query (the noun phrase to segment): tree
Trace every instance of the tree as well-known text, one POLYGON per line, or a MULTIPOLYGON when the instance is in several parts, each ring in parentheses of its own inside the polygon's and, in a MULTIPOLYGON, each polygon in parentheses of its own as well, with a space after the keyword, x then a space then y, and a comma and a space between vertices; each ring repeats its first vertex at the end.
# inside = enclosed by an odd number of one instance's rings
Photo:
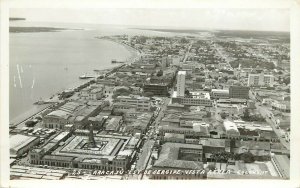
POLYGON ((248 108, 247 107, 243 113, 243 117, 245 120, 249 120, 250 116, 250 113, 248 108))
POLYGON ((244 161, 246 163, 253 163, 255 161, 254 158, 253 154, 249 152, 245 152, 247 153, 243 153, 240 155, 240 159, 244 161))
POLYGON ((128 89, 124 88, 119 88, 121 89, 117 89, 114 93, 112 97, 114 99, 115 99, 119 96, 127 96, 131 94, 131 93, 128 89))
POLYGON ((31 120, 28 121, 24 124, 28 127, 32 127, 37 123, 31 120))
POLYGON ((215 164, 209 164, 207 167, 208 170, 213 171, 217 168, 216 167, 215 164))
POLYGON ((185 94, 186 96, 190 96, 190 91, 186 89, 185 92, 185 94))
POLYGON ((221 112, 223 113, 220 113, 221 118, 224 119, 228 116, 227 115, 225 112, 221 112))
POLYGON ((283 79, 283 83, 287 84, 286 85, 290 84, 290 77, 287 77, 283 79))
POLYGON ((181 38, 180 41, 180 43, 188 43, 188 40, 185 38, 181 38))
POLYGON ((160 69, 157 73, 158 78, 159 77, 163 75, 163 71, 161 70, 160 69))

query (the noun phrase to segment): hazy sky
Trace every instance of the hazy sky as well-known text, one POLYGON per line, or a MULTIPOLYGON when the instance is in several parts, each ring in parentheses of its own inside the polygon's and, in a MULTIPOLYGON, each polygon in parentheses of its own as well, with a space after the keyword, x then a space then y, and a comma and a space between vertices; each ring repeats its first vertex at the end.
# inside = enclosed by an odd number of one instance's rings
POLYGON ((116 9, 39 9, 10 9, 10 17, 25 17, 28 21, 51 22, 91 23, 105 24, 122 25, 151 26, 162 26, 190 28, 217 29, 257 30, 282 31, 289 31, 290 20, 289 9, 269 9, 265 8, 257 9, 128 9, 126 8, 116 9))

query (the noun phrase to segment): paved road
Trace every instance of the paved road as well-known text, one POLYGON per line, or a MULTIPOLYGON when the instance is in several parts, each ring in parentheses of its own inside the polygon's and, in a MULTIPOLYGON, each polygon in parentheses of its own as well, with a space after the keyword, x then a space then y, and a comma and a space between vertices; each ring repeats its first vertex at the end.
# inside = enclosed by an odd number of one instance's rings
MULTIPOLYGON (((276 128, 276 125, 275 120, 273 116, 271 116, 271 119, 269 118, 271 113, 273 113, 268 109, 269 108, 260 104, 262 103, 257 102, 255 103, 256 107, 262 116, 266 118, 266 120, 268 123, 272 128, 277 136, 280 140, 280 142, 286 149, 290 150, 290 144, 287 142, 286 142, 285 138, 282 138, 282 131, 279 127, 279 129, 276 128)), ((252 92, 251 90, 249 93, 250 100, 251 99, 255 101, 256 101, 255 97, 252 92)))
POLYGON ((142 152, 139 157, 139 161, 138 159, 136 166, 136 169, 140 171, 141 170, 145 170, 147 166, 148 162, 152 152, 152 147, 153 149, 154 143, 156 141, 152 140, 147 140, 143 146, 142 148, 142 152))
POLYGON ((280 142, 286 149, 290 150, 290 144, 287 142, 286 142, 285 138, 280 137, 282 136, 282 131, 279 127, 279 129, 276 128, 276 125, 275 120, 273 116, 272 115, 270 120, 269 116, 270 118, 270 113, 271 113, 267 107, 263 106, 259 106, 259 103, 256 103, 256 107, 262 116, 265 117, 265 118, 268 123, 272 128, 277 136, 280 140, 280 142))

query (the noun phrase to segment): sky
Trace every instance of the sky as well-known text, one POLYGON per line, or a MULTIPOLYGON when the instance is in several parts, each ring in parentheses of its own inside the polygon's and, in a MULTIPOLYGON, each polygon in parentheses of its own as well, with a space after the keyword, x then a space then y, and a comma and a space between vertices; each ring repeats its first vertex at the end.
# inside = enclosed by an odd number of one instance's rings
POLYGON ((16 8, 14 9, 10 9, 10 17, 25 17, 28 21, 47 22, 87 23, 116 25, 120 25, 162 27, 164 27, 205 29, 218 29, 241 30, 283 31, 289 31, 290 27, 290 13, 288 9, 257 8, 255 9, 214 9, 210 8, 202 9, 194 9, 190 8, 182 9, 152 9, 139 8, 133 9, 124 8, 114 9, 64 9, 60 8, 50 9, 39 8, 33 9, 16 8))

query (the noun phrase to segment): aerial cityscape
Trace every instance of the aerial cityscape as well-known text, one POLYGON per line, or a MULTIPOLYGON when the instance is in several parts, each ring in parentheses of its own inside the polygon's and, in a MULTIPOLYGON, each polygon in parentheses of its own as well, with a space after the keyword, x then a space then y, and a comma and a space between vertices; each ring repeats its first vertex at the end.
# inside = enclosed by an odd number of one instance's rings
POLYGON ((41 179, 46 180, 118 180, 247 179, 290 179, 290 32, 277 31, 223 30, 208 30, 136 27, 116 28, 114 32, 109 29, 102 31, 84 29, 80 26, 47 25, 30 26, 26 18, 11 17, 10 22, 10 53, 11 57, 10 68, 10 116, 9 132, 10 154, 10 179, 15 180, 41 179), (94 55, 95 62, 85 59, 93 56, 88 53, 100 53, 99 57, 94 55), (58 50, 63 54, 71 53, 60 58, 58 50), (56 43, 63 46, 56 50, 56 43), (79 51, 75 43, 81 43, 79 51), (38 61, 46 62, 42 67, 38 61), (100 43, 103 50, 96 48, 100 43), (101 61, 106 61, 105 65, 101 66, 101 61), (41 51, 44 47, 48 54, 41 51), (28 58, 37 58, 36 62, 28 58), (66 60, 73 63, 62 63, 66 60), (50 68, 51 63, 56 66, 50 68))

